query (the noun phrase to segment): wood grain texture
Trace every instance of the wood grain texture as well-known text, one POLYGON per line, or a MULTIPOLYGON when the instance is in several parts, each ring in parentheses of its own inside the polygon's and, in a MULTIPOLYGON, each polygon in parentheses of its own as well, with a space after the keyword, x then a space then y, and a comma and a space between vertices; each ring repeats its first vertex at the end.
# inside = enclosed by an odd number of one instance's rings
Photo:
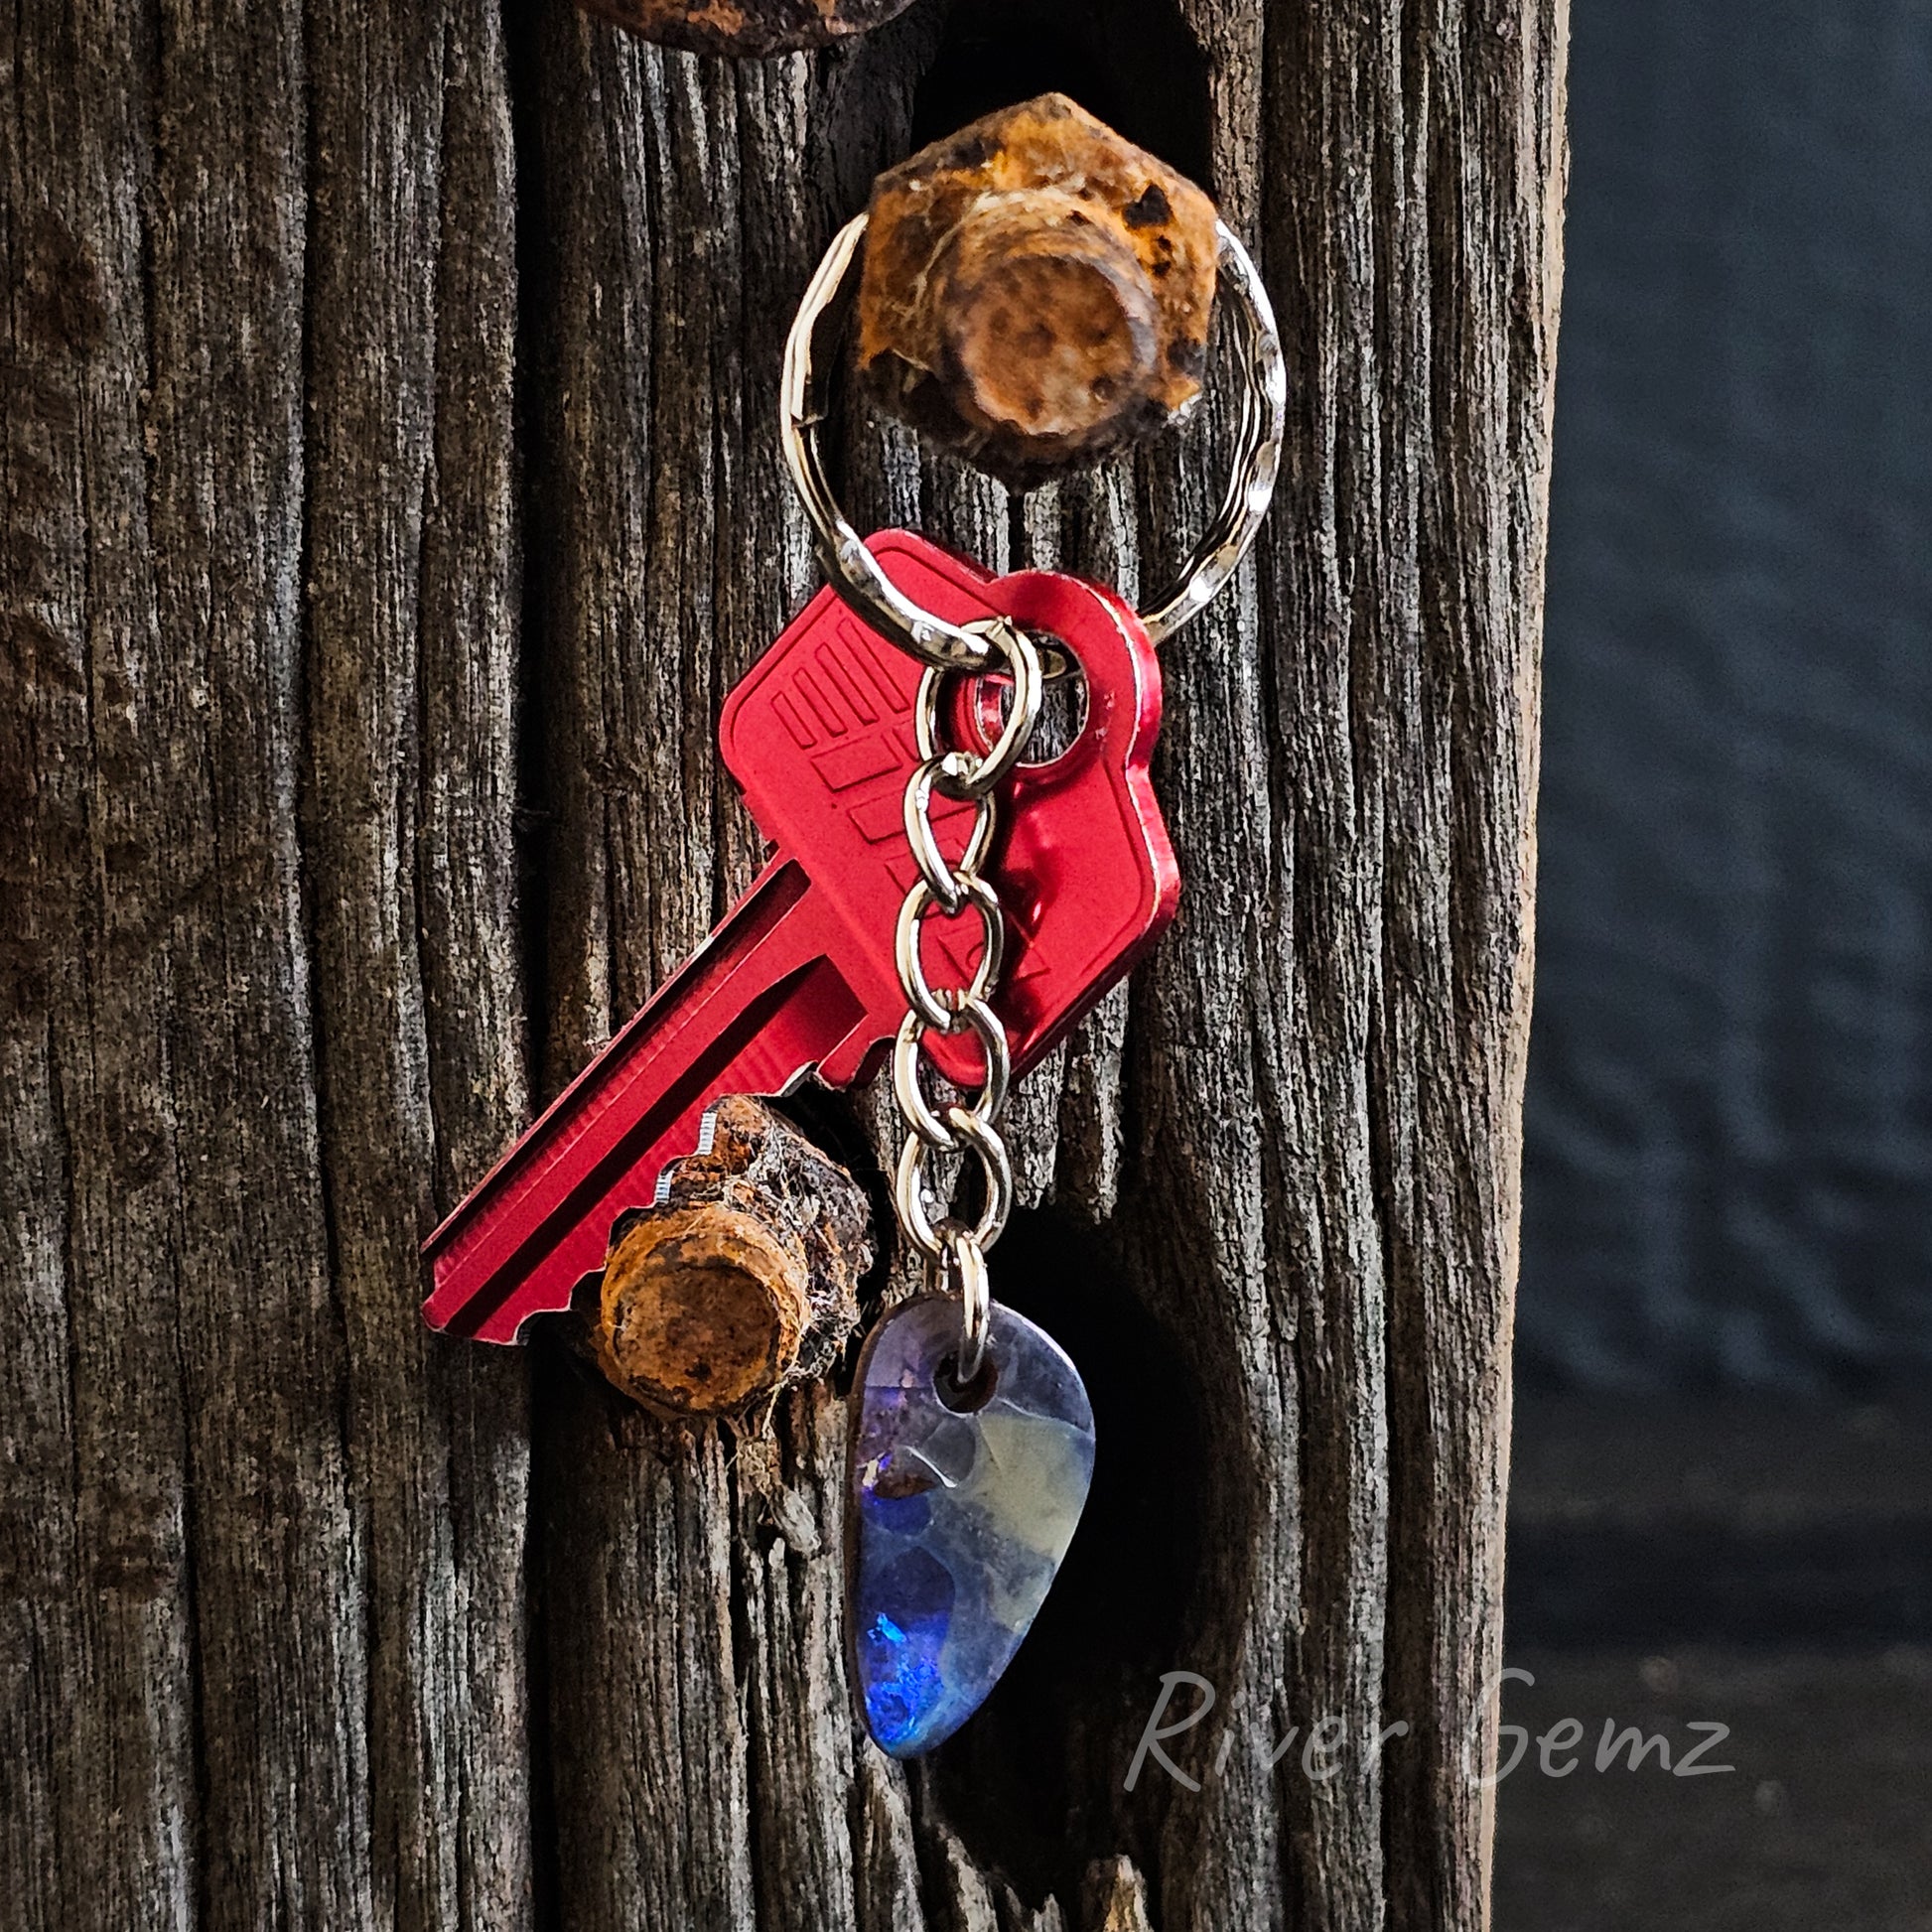
POLYGON ((332 1280, 347 1362, 345 1416, 366 1653, 365 1737, 372 1918, 401 1927, 528 1925, 532 1913, 523 1553, 527 1506, 527 1372, 515 1356, 443 1348, 415 1314, 420 1241, 454 1191, 480 1177, 525 1105, 510 830, 518 551, 512 520, 513 167, 500 22, 487 6, 460 0, 443 8, 315 14, 308 43, 311 131, 308 332, 306 775, 302 811, 312 922, 320 1115, 332 1280))
POLYGON ((810 48, 870 30, 904 9, 909 0, 579 0, 588 12, 651 41, 694 53, 756 57, 810 48))
POLYGON ((506 826, 515 536, 509 521, 510 152, 496 21, 483 10, 336 17, 312 37, 298 8, 24 8, 7 49, 7 794, 28 804, 6 871, 18 938, 8 962, 9 1311, 26 1337, 9 1406, 59 1462, 10 1459, 8 1598, 32 1692, 7 1706, 33 1718, 5 1827, 7 1887, 42 1925, 515 1924, 529 1912, 521 1365, 432 1355, 414 1317, 415 1250, 436 1189, 473 1176, 522 1109, 506 826))
MULTIPOLYGON (((908 1773, 854 1733, 840 1640, 844 1409, 823 1387, 789 1392, 764 1436, 645 1419, 556 1347, 497 1357, 421 1331, 415 1243, 541 1095, 556 1089, 698 940, 759 858, 711 749, 721 697, 815 586, 774 444, 775 373, 788 313, 825 241, 913 137, 956 24, 940 0, 832 53, 734 66, 645 47, 565 9, 183 7, 178 0, 24 0, 0 38, 4 548, 0 997, 0 1292, 6 1299, 0 1878, 26 1925, 627 1928, 1477 1928, 1485 1919, 1488 1814, 1462 1751, 1496 1658, 1543 545, 1562 163, 1562 0, 1410 8, 1197 0, 1206 183, 1264 262, 1296 379, 1277 514, 1238 585, 1171 650, 1158 779, 1186 882, 1180 920, 1147 968, 1015 1095, 1022 1214, 996 1257, 997 1290, 1061 1336, 1089 1377, 1103 1443, 1088 1522, 1011 1678, 953 1745, 908 1773), (1198 1791, 1155 1769, 1122 1787, 1166 1671, 1209 1678, 1216 1708, 1170 1746, 1198 1791), (1336 1775, 1305 1776, 1301 1739, 1325 1718, 1342 1726, 1336 1775)), ((996 566, 1042 561, 1152 588, 1206 516, 1231 427, 1223 380, 1178 439, 1022 500, 858 417, 843 436, 847 499, 863 520, 911 522, 996 566)), ((879 1094, 800 1102, 851 1160, 891 1142, 879 1094)))

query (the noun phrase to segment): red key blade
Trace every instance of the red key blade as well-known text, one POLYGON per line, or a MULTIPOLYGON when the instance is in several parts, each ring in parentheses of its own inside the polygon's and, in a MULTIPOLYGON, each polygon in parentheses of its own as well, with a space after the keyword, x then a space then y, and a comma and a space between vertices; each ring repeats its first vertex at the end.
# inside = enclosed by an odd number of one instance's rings
MULTIPOLYGON (((865 1026, 868 1008, 829 957, 840 935, 826 931, 826 908, 794 860, 774 859, 708 941, 619 1034, 426 1243, 434 1286, 424 1311, 430 1325, 483 1340, 509 1343, 530 1314, 565 1310, 583 1276, 603 1268, 610 1231, 623 1211, 649 1203, 665 1166, 698 1146, 704 1112, 722 1093, 779 1094, 865 1026)), ((898 990, 891 984, 871 988, 878 1011, 868 1038, 896 1023, 898 990)))

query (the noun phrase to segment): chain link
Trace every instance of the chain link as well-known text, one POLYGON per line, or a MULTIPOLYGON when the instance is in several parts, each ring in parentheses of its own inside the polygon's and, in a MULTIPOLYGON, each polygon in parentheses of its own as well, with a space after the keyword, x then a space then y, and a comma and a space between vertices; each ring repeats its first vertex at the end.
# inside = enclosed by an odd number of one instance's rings
POLYGON ((1003 618, 962 626, 987 645, 987 663, 1012 680, 1008 718, 992 748, 978 749, 946 744, 948 672, 929 668, 920 683, 914 720, 921 761, 908 780, 904 800, 905 828, 919 874, 900 904, 896 959, 908 1010, 894 1046, 895 1098, 908 1129, 896 1173, 895 1203, 901 1229, 925 1262, 928 1288, 960 1296, 963 1339, 955 1374, 968 1383, 979 1373, 990 1316, 985 1256, 1003 1232, 1015 1191, 1010 1157, 999 1127, 1012 1071, 1007 1031, 991 1005, 1004 962, 1006 917, 996 890, 982 871, 992 848, 995 824, 994 790, 1022 759, 1038 718, 1042 673, 1039 650, 1026 632, 1003 618), (923 920, 935 909, 947 917, 978 913, 981 954, 966 986, 933 988, 921 950, 923 920), (928 1096, 921 1070, 931 1035, 974 1037, 983 1061, 978 1093, 937 1104, 928 1096), (935 1205, 929 1166, 934 1156, 970 1157, 980 1170, 984 1205, 970 1225, 935 1205), (973 806, 974 817, 960 859, 946 860, 931 817, 934 794, 973 806))

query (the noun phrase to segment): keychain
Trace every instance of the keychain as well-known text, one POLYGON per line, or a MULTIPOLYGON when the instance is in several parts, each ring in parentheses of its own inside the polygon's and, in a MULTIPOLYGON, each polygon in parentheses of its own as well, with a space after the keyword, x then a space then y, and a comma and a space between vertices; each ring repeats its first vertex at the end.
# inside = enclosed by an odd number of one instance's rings
POLYGON ((1219 287, 1233 298, 1245 390, 1239 453, 1224 504, 1171 593, 1139 617, 1110 589, 1049 572, 995 578, 906 531, 863 540, 842 515, 819 462, 814 338, 850 278, 867 226, 862 214, 839 233, 807 290, 787 345, 782 388, 784 452, 829 581, 725 702, 720 754, 773 851, 757 880, 703 944, 428 1239, 430 1325, 486 1341, 513 1342, 531 1315, 568 1311, 579 1283, 602 1268, 618 1220, 654 1199, 665 1170, 698 1147, 706 1114, 724 1094, 781 1095, 810 1073, 834 1088, 867 1078, 889 1055, 906 1133, 893 1191, 901 1232, 925 1262, 926 1290, 885 1312, 863 1346, 855 1380, 847 1605, 853 1678, 870 1734, 897 1757, 928 1751, 972 1715, 1008 1665, 1050 1587, 1085 1502, 1095 1453, 1092 1412, 1076 1367, 1043 1330, 991 1298, 986 1258, 1008 1220, 1014 1181, 1000 1123, 1008 1086, 1056 1045, 1155 940, 1175 912, 1179 881, 1148 772, 1162 708, 1156 646, 1196 614, 1233 573, 1265 514, 1281 450, 1286 383, 1272 313, 1250 260, 1223 223, 1216 227, 1219 287), (1025 761, 1042 700, 1042 639, 1075 661, 1086 682, 1086 718, 1073 744, 1045 762, 1025 761), (980 1172, 982 1205, 970 1224, 935 1204, 928 1168, 935 1156, 964 1158, 980 1172), (927 1064, 961 1096, 935 1104, 924 1081, 927 1064))
POLYGON ((1027 1025, 1030 979, 1058 967, 1063 950, 1087 942, 1055 1038, 1115 984, 1174 914, 1179 881, 1148 772, 1162 705, 1155 645, 1196 615, 1233 572, 1257 531, 1272 492, 1282 439, 1286 381, 1270 306, 1247 254, 1217 222, 1219 285, 1237 299, 1246 376, 1241 451, 1222 511, 1170 594, 1141 619, 1109 591, 1065 577, 1027 572, 986 587, 1001 617, 962 624, 946 609, 921 607, 906 574, 888 570, 842 515, 818 460, 812 351, 819 320, 847 281, 867 225, 859 216, 836 239, 807 291, 787 345, 783 395, 786 456, 831 584, 869 623, 924 665, 915 707, 917 761, 904 781, 903 834, 916 868, 898 911, 895 949, 905 1010, 893 1045, 894 1086, 906 1131, 893 1193, 901 1232, 925 1261, 926 1291, 885 1313, 863 1346, 856 1378, 849 1498, 848 1642, 856 1687, 872 1737, 892 1755, 914 1756, 944 1740, 978 1708, 1013 1658, 1051 1585, 1088 1495, 1095 1451, 1092 1411, 1077 1369, 1043 1329, 990 1298, 986 1257, 1006 1223, 1014 1184, 999 1122, 1010 1078, 1009 1025, 1027 1025), (1035 629, 1076 659, 1087 681, 1087 717, 1075 744, 1043 767, 1022 762, 1040 707, 1041 662, 1035 629), (935 991, 921 952, 921 926, 928 910, 977 914, 981 940, 971 973, 935 991), (980 1170, 984 1207, 973 1225, 932 1213, 925 1171, 932 1154, 967 1155, 980 1170), (990 743, 984 708, 946 701, 948 687, 995 674, 1009 687, 1005 726, 990 743), (972 807, 961 859, 948 863, 932 809, 938 797, 972 807), (921 1056, 974 1096, 934 1109, 920 1079, 921 1056), (943 1050, 965 1035, 978 1052, 970 1079, 943 1050), (996 833, 996 794, 1010 823, 996 833))

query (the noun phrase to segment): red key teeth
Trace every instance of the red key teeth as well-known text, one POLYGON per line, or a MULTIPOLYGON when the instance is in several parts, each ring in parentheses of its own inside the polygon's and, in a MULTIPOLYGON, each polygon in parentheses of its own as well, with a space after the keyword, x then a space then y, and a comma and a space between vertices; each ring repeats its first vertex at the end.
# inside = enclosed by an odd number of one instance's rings
MULTIPOLYGON (((779 1092, 867 1025, 867 1006, 827 953, 827 919, 810 883, 794 861, 775 859, 703 947, 611 1042, 426 1244, 434 1286, 424 1311, 430 1324, 487 1340, 511 1341, 530 1315, 566 1310, 582 1278, 602 1268, 611 1231, 623 1212, 651 1204, 660 1175, 673 1160, 695 1151, 707 1108, 724 1092, 779 1092)), ((888 1012, 869 1031, 892 1023, 888 1012)))

